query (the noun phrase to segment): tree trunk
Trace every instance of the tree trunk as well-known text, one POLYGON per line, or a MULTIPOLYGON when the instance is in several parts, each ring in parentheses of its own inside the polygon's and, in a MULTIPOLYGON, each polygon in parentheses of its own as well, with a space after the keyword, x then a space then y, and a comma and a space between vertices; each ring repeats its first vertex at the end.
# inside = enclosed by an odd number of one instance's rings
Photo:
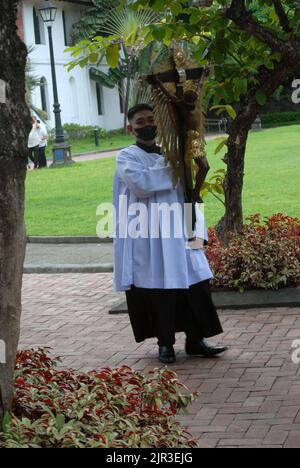
POLYGON ((127 114, 129 109, 130 95, 131 91, 132 77, 134 69, 134 65, 135 59, 133 53, 131 53, 127 55, 128 62, 128 66, 126 82, 125 102, 124 107, 124 134, 128 134, 127 125, 127 114))
MULTIPOLYGON (((225 197, 225 214, 216 227, 217 235, 225 244, 229 243, 230 238, 233 233, 237 234, 242 232, 243 228, 242 192, 243 188, 244 168, 244 163, 247 140, 249 132, 253 124, 261 109, 255 97, 256 89, 249 90, 248 95, 240 105, 240 110, 237 117, 232 123, 229 129, 228 152, 223 161, 227 164, 227 172, 224 183, 225 197)), ((258 77, 261 84, 260 88, 265 94, 268 100, 278 88, 299 65, 300 57, 300 50, 298 55, 293 53, 291 57, 286 56, 277 65, 273 71, 268 70, 263 67, 260 69, 258 77)))
POLYGON ((232 233, 241 233, 243 229, 243 211, 242 198, 244 171, 244 164, 247 140, 249 130, 244 129, 243 131, 232 132, 229 137, 228 144, 229 149, 224 161, 227 165, 227 171, 224 182, 225 200, 225 214, 216 227, 216 232, 219 238, 227 245, 229 242, 232 233))
POLYGON ((254 98, 241 103, 241 107, 237 117, 231 124, 229 128, 229 136, 227 144, 228 148, 224 161, 227 165, 227 170, 224 182, 225 200, 225 215, 219 222, 216 228, 217 235, 225 244, 229 243, 232 233, 239 234, 243 231, 243 209, 242 198, 244 175, 245 158, 247 141, 250 129, 258 114, 260 107, 254 98))
POLYGON ((0 85, 2 82, 2 95, 0 101, 0 423, 4 412, 10 410, 13 397, 15 360, 19 337, 21 309, 21 296, 22 278, 25 249, 24 206, 24 184, 26 172, 27 156, 27 141, 30 124, 29 112, 25 102, 25 67, 27 52, 26 47, 17 35, 16 21, 17 13, 17 1, 0 0, 0 85))
POLYGON ((228 148, 228 152, 223 161, 227 164, 227 171, 224 182, 225 198, 225 214, 216 227, 217 235, 225 244, 229 243, 232 234, 240 234, 243 230, 243 219, 242 196, 244 172, 244 162, 248 135, 253 123, 261 110, 261 106, 257 103, 256 93, 259 88, 264 94, 268 100, 278 88, 298 67, 300 60, 300 44, 292 38, 289 43, 283 43, 278 40, 266 30, 254 22, 250 14, 245 10, 245 2, 238 0, 233 0, 231 8, 227 12, 227 16, 235 22, 240 28, 245 30, 250 35, 257 37, 264 42, 272 49, 281 53, 283 58, 274 66, 274 70, 270 70, 264 67, 259 68, 258 78, 257 76, 260 87, 248 90, 248 94, 240 104, 240 109, 237 117, 232 123, 229 130, 228 148))

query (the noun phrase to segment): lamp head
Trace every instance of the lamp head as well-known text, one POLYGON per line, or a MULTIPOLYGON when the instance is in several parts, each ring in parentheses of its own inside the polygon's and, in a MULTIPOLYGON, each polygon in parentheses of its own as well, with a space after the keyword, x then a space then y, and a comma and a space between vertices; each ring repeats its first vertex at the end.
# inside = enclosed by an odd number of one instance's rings
POLYGON ((42 19, 44 23, 47 27, 52 27, 55 21, 57 12, 57 8, 49 1, 45 1, 43 7, 39 9, 40 14, 42 19))

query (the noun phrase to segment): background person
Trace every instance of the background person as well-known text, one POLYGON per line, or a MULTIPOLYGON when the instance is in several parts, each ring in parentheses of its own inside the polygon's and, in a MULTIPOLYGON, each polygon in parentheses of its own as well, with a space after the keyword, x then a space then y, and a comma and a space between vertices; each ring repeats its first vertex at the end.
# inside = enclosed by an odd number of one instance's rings
POLYGON ((32 162, 34 165, 34 169, 37 169, 39 165, 39 147, 40 141, 39 130, 37 120, 35 117, 32 117, 32 128, 28 138, 28 157, 32 162))
POLYGON ((39 168, 42 168, 47 167, 46 150, 48 143, 48 134, 45 126, 41 125, 41 121, 37 120, 38 128, 38 132, 40 139, 39 145, 38 160, 38 164, 39 168))

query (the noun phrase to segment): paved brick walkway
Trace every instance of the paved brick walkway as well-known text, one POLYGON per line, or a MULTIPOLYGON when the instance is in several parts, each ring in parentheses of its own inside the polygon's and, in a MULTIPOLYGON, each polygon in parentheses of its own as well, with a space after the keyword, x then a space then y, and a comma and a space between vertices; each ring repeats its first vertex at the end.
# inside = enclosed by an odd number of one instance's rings
MULTIPOLYGON (((180 416, 181 420, 199 440, 199 447, 300 447, 300 366, 293 363, 291 359, 293 341, 300 338, 300 309, 273 309, 238 311, 224 311, 220 313, 225 332, 218 340, 230 346, 228 353, 222 358, 208 360, 200 358, 187 358, 183 351, 184 337, 181 333, 175 346, 179 357, 174 367, 181 379, 189 388, 201 392, 200 399, 194 403, 188 416, 180 416)), ((108 314, 108 308, 124 298, 122 294, 111 292, 112 279, 110 274, 74 274, 70 275, 24 275, 23 314, 20 348, 47 346, 54 348, 54 354, 63 356, 65 366, 83 369, 89 369, 126 364, 145 373, 157 365, 155 339, 139 345, 134 342, 127 315, 113 316, 108 314)))

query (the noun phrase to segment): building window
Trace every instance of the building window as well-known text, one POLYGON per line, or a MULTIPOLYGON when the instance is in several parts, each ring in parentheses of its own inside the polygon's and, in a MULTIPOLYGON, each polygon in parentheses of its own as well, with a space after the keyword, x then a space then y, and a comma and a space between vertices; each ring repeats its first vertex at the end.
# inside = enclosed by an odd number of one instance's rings
POLYGON ((38 45, 45 44, 45 40, 44 27, 41 19, 39 15, 39 12, 35 9, 37 8, 33 8, 33 20, 34 28, 35 40, 35 44, 38 45))
POLYGON ((42 110, 46 112, 48 115, 49 111, 48 101, 47 86, 47 81, 45 77, 42 77, 40 81, 40 85, 41 101, 41 106, 42 110))
POLYGON ((65 11, 62 11, 63 26, 64 32, 64 36, 65 46, 67 46, 71 45, 68 40, 67 28, 66 19, 66 15, 65 11))
POLYGON ((96 83, 96 87, 97 101, 98 111, 98 115, 102 116, 103 114, 103 91, 101 85, 98 83, 96 83))
POLYGON ((35 38, 35 42, 37 45, 41 44, 41 35, 39 18, 38 14, 35 8, 33 8, 33 16, 34 28, 35 38))
POLYGON ((72 46, 73 44, 72 34, 73 26, 73 22, 71 16, 70 18, 70 14, 66 13, 63 9, 62 14, 63 28, 64 32, 64 36, 65 46, 72 46))

